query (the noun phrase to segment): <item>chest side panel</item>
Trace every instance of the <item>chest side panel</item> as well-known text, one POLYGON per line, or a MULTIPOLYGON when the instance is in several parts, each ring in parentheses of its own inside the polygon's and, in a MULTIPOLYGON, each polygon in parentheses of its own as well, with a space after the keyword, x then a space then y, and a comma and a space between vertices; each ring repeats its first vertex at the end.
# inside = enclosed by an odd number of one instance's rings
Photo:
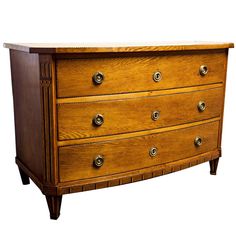
POLYGON ((30 54, 23 52, 12 50, 10 52, 11 61, 12 81, 13 90, 14 108, 15 123, 16 141, 16 153, 17 157, 38 179, 43 180, 43 166, 42 157, 43 153, 42 136, 42 126, 41 107, 40 96, 41 98, 40 90, 39 59, 37 54, 30 54))

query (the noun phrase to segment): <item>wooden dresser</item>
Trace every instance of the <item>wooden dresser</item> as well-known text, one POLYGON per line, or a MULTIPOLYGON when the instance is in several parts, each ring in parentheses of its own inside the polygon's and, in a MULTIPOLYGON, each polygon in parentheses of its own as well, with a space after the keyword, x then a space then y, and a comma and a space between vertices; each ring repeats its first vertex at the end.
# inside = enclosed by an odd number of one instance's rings
POLYGON ((233 43, 188 43, 184 44, 126 45, 102 45, 18 44, 4 44, 10 50, 16 137, 16 160, 23 184, 29 184, 29 176, 46 197, 51 219, 57 219, 60 214, 60 207, 63 194, 96 189, 130 183, 166 174, 209 161, 211 174, 215 175, 219 158, 221 154, 221 141, 228 49, 233 47, 233 43))

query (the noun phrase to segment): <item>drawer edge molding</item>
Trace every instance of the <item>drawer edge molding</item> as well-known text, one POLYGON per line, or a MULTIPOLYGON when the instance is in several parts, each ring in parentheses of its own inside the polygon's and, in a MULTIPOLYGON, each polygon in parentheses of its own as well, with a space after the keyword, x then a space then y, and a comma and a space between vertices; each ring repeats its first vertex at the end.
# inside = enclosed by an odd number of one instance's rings
POLYGON ((84 191, 116 186, 148 179, 175 172, 209 161, 216 159, 221 157, 221 149, 217 149, 212 151, 204 153, 199 155, 186 158, 176 161, 168 163, 150 167, 132 171, 111 175, 75 181, 71 181, 62 183, 59 183, 58 188, 58 194, 65 194, 84 191))
POLYGON ((143 131, 139 131, 128 133, 119 134, 113 135, 100 136, 81 139, 76 139, 61 141, 57 141, 57 145, 58 147, 71 146, 80 144, 91 143, 107 141, 122 139, 137 137, 145 135, 155 134, 160 133, 177 130, 200 125, 203 124, 209 123, 221 120, 221 117, 215 117, 213 118, 199 121, 195 122, 187 123, 179 125, 172 126, 155 129, 147 130, 143 131))
POLYGON ((105 95, 97 95, 81 97, 60 98, 57 98, 56 102, 59 106, 60 105, 71 103, 75 103, 94 102, 112 100, 128 99, 155 96, 161 96, 166 95, 192 92, 197 91, 201 91, 224 87, 223 86, 223 82, 219 82, 221 83, 216 83, 205 85, 193 86, 189 87, 177 88, 158 90, 134 92, 117 94, 105 95))

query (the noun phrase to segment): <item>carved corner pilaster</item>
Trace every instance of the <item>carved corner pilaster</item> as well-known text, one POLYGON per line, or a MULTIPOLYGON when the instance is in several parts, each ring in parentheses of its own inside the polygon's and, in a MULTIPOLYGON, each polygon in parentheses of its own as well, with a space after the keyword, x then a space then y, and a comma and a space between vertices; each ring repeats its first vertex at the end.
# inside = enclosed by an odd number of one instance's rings
POLYGON ((41 98, 42 118, 43 148, 44 152, 43 154, 44 176, 44 183, 51 184, 55 183, 55 170, 54 159, 53 136, 53 114, 52 109, 53 105, 52 96, 52 69, 53 71, 52 63, 52 59, 51 55, 40 55, 39 58, 40 87, 41 91, 41 98))

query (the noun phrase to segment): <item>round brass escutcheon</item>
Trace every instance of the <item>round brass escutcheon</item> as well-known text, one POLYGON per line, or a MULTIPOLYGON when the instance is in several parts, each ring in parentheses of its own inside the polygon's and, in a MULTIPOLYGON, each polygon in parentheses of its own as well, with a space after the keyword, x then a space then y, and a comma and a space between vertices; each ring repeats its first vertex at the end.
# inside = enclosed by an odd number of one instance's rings
POLYGON ((208 72, 208 67, 205 65, 201 65, 199 69, 199 72, 201 76, 205 76, 208 72))
POLYGON ((198 106, 197 106, 199 111, 202 112, 206 109, 206 103, 203 101, 199 101, 198 106))
POLYGON ((196 147, 200 147, 202 144, 202 138, 198 136, 197 136, 194 141, 194 143, 196 147))
POLYGON ((104 157, 100 155, 99 155, 97 156, 96 156, 93 162, 94 166, 97 167, 101 167, 104 163, 104 157))
POLYGON ((158 149, 156 147, 152 147, 151 149, 150 147, 149 153, 150 157, 155 157, 158 153, 158 149))
POLYGON ((153 111, 151 116, 152 120, 156 121, 157 120, 159 119, 160 115, 160 111, 153 111))
POLYGON ((154 72, 153 76, 153 80, 156 82, 160 82, 162 78, 162 75, 160 71, 155 71, 157 72, 154 72))
POLYGON ((94 83, 97 85, 103 84, 102 83, 104 79, 104 76, 102 72, 96 72, 93 76, 92 78, 94 83))
POLYGON ((100 126, 104 123, 104 119, 103 115, 99 114, 96 114, 93 119, 93 121, 94 125, 99 126, 100 126))

